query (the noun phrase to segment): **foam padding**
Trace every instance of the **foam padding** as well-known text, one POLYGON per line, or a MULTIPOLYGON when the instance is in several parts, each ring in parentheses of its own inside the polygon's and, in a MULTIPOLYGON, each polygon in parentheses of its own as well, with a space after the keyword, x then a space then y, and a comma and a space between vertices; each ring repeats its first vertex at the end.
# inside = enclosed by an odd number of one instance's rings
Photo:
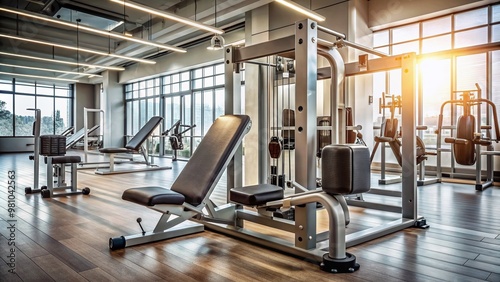
POLYGON ((326 193, 333 194, 340 194, 344 195, 349 194, 363 193, 370 190, 370 155, 369 150, 366 146, 351 144, 337 144, 325 146, 322 151, 322 188, 326 193))
POLYGON ((159 204, 165 204, 180 205, 184 203, 185 199, 183 195, 169 189, 158 187, 147 187, 135 188, 127 189, 123 194, 121 199, 129 201, 139 204, 147 206, 153 206, 159 204))
POLYGON ((237 203, 250 206, 262 205, 268 202, 283 199, 284 193, 283 188, 274 185, 268 184, 262 184, 258 185, 234 188, 230 190, 230 200, 237 203))

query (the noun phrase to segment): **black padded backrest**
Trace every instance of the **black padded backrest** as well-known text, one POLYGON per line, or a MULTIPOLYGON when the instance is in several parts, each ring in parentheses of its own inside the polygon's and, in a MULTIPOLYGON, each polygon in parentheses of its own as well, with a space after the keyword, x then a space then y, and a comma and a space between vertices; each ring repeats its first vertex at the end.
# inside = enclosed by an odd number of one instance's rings
POLYGON ((139 131, 125 146, 126 149, 137 151, 139 150, 141 146, 144 142, 153 132, 163 119, 162 117, 158 116, 153 116, 139 131))
POLYGON ((322 190, 330 194, 343 194, 341 195, 363 193, 370 190, 370 156, 369 149, 365 146, 353 144, 335 144, 326 146, 322 149, 322 190))
POLYGON ((215 121, 201 141, 194 153, 171 187, 172 190, 185 196, 185 202, 195 206, 200 205, 207 195, 214 188, 225 169, 248 130, 251 125, 251 121, 249 117, 245 115, 224 115, 215 120, 215 121))
POLYGON ((456 135, 457 139, 465 139, 470 141, 464 144, 457 143, 453 144, 453 148, 455 160, 458 164, 465 165, 471 165, 475 164, 476 160, 476 155, 475 146, 472 141, 474 137, 475 126, 476 126, 475 116, 471 115, 464 115, 458 117, 457 124, 457 131, 456 135))

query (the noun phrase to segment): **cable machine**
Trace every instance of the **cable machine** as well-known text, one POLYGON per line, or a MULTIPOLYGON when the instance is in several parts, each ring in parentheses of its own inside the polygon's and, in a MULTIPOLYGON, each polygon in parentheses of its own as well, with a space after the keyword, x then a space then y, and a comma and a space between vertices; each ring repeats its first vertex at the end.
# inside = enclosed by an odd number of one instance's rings
POLYGON ((467 90, 453 91, 453 95, 461 97, 459 99, 449 100, 442 104, 439 116, 437 134, 437 176, 441 181, 442 175, 442 170, 441 166, 442 154, 446 149, 441 148, 441 144, 443 136, 443 130, 449 130, 456 131, 455 137, 447 137, 443 139, 445 143, 451 144, 452 148, 451 152, 453 161, 451 175, 455 173, 454 162, 461 165, 469 166, 476 165, 476 182, 475 189, 481 191, 493 185, 493 156, 500 156, 500 151, 494 151, 492 143, 493 141, 498 143, 500 135, 497 113, 495 104, 489 100, 482 98, 482 90, 476 82, 476 89, 472 90, 467 90), (463 108, 463 115, 459 116, 455 125, 443 125, 443 112, 446 105, 455 106, 459 106, 463 108), (486 156, 486 162, 487 166, 486 175, 486 181, 482 182, 481 156, 486 156), (487 110, 485 119, 482 118, 481 111, 483 103, 486 104, 487 110), (494 128, 496 139, 493 139, 491 132, 494 128), (486 151, 481 150, 482 147, 486 147, 486 151), (474 116, 474 107, 477 109, 474 116))
MULTIPOLYGON (((358 62, 345 64, 336 47, 346 45, 379 55, 381 54, 370 49, 347 41, 345 35, 320 26, 309 19, 295 23, 295 35, 245 47, 238 48, 233 46, 225 48, 226 113, 237 113, 240 86, 237 82, 239 77, 239 64, 255 59, 277 54, 294 53, 296 74, 295 79, 295 148, 295 177, 293 185, 297 194, 306 191, 313 193, 316 189, 317 118, 316 109, 316 84, 319 73, 332 79, 330 92, 333 98, 331 102, 331 127, 332 143, 337 144, 344 142, 345 138, 345 120, 344 109, 339 106, 338 97, 344 94, 344 80, 345 76, 377 72, 400 68, 402 72, 402 95, 403 99, 402 126, 404 132, 415 132, 416 100, 416 55, 412 53, 369 60, 366 67, 361 71, 358 62), (337 43, 331 43, 318 38, 318 30, 339 38, 337 43), (324 57, 330 62, 330 67, 318 70, 316 59, 318 54, 324 57)), ((380 226, 343 236, 336 235, 335 248, 343 248, 352 246, 413 226, 421 225, 425 220, 417 215, 415 138, 406 138, 402 143, 403 174, 402 179, 402 205, 399 209, 402 218, 380 226)), ((321 248, 319 243, 325 234, 316 234, 316 203, 306 203, 296 214, 296 223, 300 221, 300 230, 296 234, 295 246, 288 246, 276 243, 263 243, 267 238, 246 232, 243 227, 243 219, 236 219, 240 228, 236 229, 215 224, 206 224, 205 227, 270 246, 295 255, 306 256, 319 262, 323 259, 311 253, 314 248, 321 248)), ((228 170, 228 188, 242 186, 241 172, 242 158, 236 158, 228 170)), ((268 166, 267 150, 259 150, 259 173, 263 173, 268 166)), ((263 110, 259 108, 259 129, 261 124, 269 124, 269 118, 263 110)), ((247 216, 245 220, 253 219, 258 221, 258 217, 247 216)), ((259 131, 261 138, 267 133, 259 131)), ((336 254, 342 254, 342 250, 337 250, 336 254)))

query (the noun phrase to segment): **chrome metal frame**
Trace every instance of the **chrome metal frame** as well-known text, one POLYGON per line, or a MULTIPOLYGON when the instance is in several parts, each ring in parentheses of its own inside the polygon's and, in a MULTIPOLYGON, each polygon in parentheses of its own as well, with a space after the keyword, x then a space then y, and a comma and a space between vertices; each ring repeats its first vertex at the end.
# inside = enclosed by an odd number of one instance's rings
MULTIPOLYGON (((366 68, 360 69, 358 62, 344 64, 340 56, 336 57, 336 51, 327 45, 318 45, 326 42, 317 38, 316 22, 306 20, 295 23, 295 35, 263 43, 241 48, 233 47, 225 47, 226 81, 233 82, 236 64, 262 57, 285 53, 294 53, 296 62, 296 79, 295 106, 296 118, 295 181, 302 186, 312 189, 316 187, 316 112, 316 82, 318 78, 318 73, 336 75, 338 79, 336 83, 332 83, 335 95, 344 95, 343 78, 347 76, 385 71, 398 68, 402 69, 402 95, 403 99, 402 130, 406 132, 415 132, 416 100, 416 53, 411 53, 374 59, 368 61, 366 68), (317 54, 324 55, 328 53, 337 64, 329 68, 317 69, 317 54)), ((415 154, 416 142, 414 138, 405 138, 402 145, 402 157, 403 161, 401 198, 402 196, 401 218, 387 224, 345 236, 345 247, 353 246, 415 225, 420 218, 417 213, 417 196, 416 191, 417 175, 415 154)), ((317 245, 316 222, 316 204, 309 203, 296 211, 296 218, 301 224, 301 228, 295 228, 296 238, 293 246, 280 242, 275 238, 249 231, 243 228, 243 218, 236 218, 236 227, 207 224, 207 228, 215 228, 216 230, 297 255, 297 248, 302 254, 313 252, 314 248, 322 247, 317 245), (306 237, 310 240, 301 240, 306 237)), ((342 117, 337 118, 338 101, 336 96, 332 98, 332 131, 342 124, 342 117)), ((239 85, 227 85, 226 90, 226 98, 238 95, 239 85)), ((228 188, 242 186, 241 182, 228 181, 228 188)), ((259 166, 266 165, 265 161, 266 157, 260 157, 259 166)), ((340 135, 332 139, 336 142, 343 140, 340 135)), ((225 109, 230 111, 233 104, 227 104, 225 109)), ((243 212, 239 209, 236 213, 241 216, 243 212)), ((258 154, 268 154, 263 149, 258 154)), ((340 227, 334 223, 336 229, 340 227)))

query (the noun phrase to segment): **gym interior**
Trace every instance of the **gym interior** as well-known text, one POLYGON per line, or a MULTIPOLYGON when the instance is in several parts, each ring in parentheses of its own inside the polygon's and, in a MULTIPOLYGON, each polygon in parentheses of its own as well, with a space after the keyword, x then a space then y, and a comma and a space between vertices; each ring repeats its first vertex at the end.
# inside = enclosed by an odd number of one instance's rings
POLYGON ((500 162, 500 133, 497 111, 500 101, 500 2, 487 0, 434 1, 430 0, 248 0, 88 0, 9 0, 0 2, 0 281, 310 281, 500 281, 500 162))

